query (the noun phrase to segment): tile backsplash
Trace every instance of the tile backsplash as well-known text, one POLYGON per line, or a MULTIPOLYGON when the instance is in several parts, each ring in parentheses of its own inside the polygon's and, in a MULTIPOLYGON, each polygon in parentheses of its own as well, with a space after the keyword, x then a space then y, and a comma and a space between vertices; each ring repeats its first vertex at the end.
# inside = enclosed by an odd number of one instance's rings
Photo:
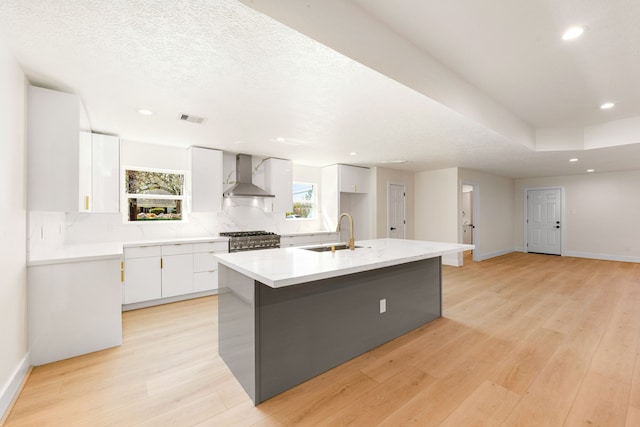
POLYGON ((30 212, 29 250, 34 255, 53 251, 61 245, 106 242, 129 242, 162 239, 169 239, 212 236, 216 238, 221 231, 264 230, 284 234, 302 233, 323 230, 321 219, 305 220, 287 220, 282 213, 276 214, 265 211, 264 201, 259 199, 224 199, 222 212, 212 213, 190 213, 184 221, 124 223, 122 214, 37 212, 30 212))

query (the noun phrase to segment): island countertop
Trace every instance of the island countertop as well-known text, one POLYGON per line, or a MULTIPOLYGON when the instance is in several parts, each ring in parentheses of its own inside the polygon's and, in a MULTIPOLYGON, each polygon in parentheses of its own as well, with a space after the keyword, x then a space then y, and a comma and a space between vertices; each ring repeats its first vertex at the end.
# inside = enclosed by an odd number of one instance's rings
POLYGON ((241 252, 215 255, 220 263, 264 284, 273 288, 283 287, 365 271, 441 256, 447 253, 455 253, 473 249, 472 245, 412 240, 394 239, 381 239, 357 241, 355 246, 363 246, 354 250, 341 250, 333 252, 316 252, 297 247, 241 252))

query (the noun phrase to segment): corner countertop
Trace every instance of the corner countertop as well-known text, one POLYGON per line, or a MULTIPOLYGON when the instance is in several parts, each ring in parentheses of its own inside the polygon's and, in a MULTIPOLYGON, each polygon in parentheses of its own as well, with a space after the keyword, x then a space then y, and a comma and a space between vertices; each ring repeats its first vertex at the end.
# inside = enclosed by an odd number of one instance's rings
POLYGON ((299 247, 272 249, 224 254, 215 254, 220 263, 268 286, 275 288, 288 286, 401 264, 441 256, 448 253, 456 253, 475 248, 472 245, 386 238, 382 239, 357 241, 356 246, 364 246, 353 251, 343 250, 332 252, 315 252, 299 247))
POLYGON ((86 243, 80 244, 69 244, 46 251, 42 251, 36 255, 30 254, 27 266, 31 267, 44 265, 91 261, 119 258, 123 257, 123 249, 129 247, 148 245, 153 245, 195 243, 223 241, 228 241, 226 237, 211 236, 207 237, 179 238, 171 238, 147 240, 119 242, 86 243))

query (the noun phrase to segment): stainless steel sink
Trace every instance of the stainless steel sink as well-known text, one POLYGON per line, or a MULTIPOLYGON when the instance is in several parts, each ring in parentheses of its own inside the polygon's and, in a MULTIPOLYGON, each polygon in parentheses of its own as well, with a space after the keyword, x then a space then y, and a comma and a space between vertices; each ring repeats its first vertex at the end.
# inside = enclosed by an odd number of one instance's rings
MULTIPOLYGON (((332 245, 320 246, 310 247, 300 248, 307 250, 317 252, 329 252, 333 250, 336 250, 334 251, 349 249, 348 245, 344 244, 339 244, 341 245, 332 245)), ((363 246, 355 246, 355 248, 363 248, 363 246)))

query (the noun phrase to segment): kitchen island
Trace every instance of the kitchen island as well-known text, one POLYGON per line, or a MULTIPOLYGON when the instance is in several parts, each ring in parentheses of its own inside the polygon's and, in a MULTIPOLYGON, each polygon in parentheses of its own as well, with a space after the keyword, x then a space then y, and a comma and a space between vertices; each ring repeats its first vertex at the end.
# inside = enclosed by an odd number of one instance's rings
POLYGON ((471 245, 392 239, 357 241, 357 249, 319 252, 305 248, 286 248, 217 255, 219 263, 219 353, 255 404, 259 403, 371 349, 410 331, 441 316, 441 258, 443 254, 472 249, 471 245))

